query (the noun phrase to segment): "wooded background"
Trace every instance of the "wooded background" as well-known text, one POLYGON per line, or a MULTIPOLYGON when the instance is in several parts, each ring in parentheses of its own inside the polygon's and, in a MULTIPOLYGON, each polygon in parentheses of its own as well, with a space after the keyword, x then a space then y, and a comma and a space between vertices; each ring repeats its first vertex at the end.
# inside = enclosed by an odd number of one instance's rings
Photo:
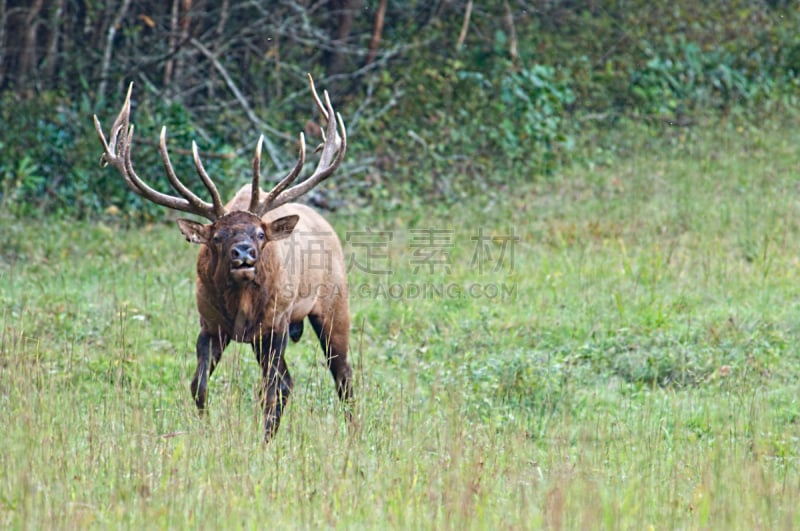
MULTIPOLYGON (((620 151, 612 132, 632 120, 661 134, 664 127, 690 127, 721 119, 754 120, 762 113, 779 113, 796 106, 800 60, 800 8, 791 1, 651 2, 640 0, 451 0, 447 1, 333 0, 148 0, 0 0, 0 206, 19 214, 40 210, 81 216, 117 210, 156 217, 158 211, 134 198, 115 174, 97 168, 100 151, 90 120, 95 112, 107 128, 120 107, 127 83, 135 82, 133 120, 138 125, 134 161, 148 179, 163 186, 155 145, 159 127, 166 124, 176 159, 196 138, 212 173, 227 194, 245 182, 253 146, 260 133, 266 135, 266 153, 277 175, 294 162, 297 132, 303 130, 314 139, 319 126, 306 85, 305 73, 313 73, 319 87, 328 89, 350 132, 351 148, 344 168, 317 200, 334 205, 339 198, 379 200, 392 204, 408 194, 447 200, 545 176, 564 164, 591 157, 599 151, 620 151)), ((188 159, 178 165, 186 175, 194 174, 188 159)))

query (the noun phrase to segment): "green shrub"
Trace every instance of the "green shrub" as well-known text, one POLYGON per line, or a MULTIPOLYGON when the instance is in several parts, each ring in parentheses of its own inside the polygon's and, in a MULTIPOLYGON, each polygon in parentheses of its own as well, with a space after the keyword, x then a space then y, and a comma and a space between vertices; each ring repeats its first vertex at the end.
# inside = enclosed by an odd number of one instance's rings
POLYGON ((506 165, 509 170, 535 165, 539 172, 551 169, 558 152, 572 145, 572 139, 564 130, 565 109, 574 102, 574 95, 567 81, 557 79, 555 68, 547 65, 534 64, 529 67, 516 70, 506 64, 501 71, 485 74, 475 71, 458 71, 459 78, 471 81, 475 102, 486 102, 474 117, 473 127, 482 134, 477 138, 485 138, 486 144, 481 150, 490 153, 502 153, 506 160, 501 159, 501 167, 506 165))
POLYGON ((724 50, 714 49, 705 51, 696 43, 687 41, 683 38, 674 39, 667 37, 662 50, 656 50, 646 42, 642 45, 650 57, 642 68, 630 70, 631 94, 635 100, 634 108, 641 113, 659 115, 673 115, 698 109, 723 111, 733 105, 749 103, 760 86, 757 79, 738 65, 734 55, 724 50))

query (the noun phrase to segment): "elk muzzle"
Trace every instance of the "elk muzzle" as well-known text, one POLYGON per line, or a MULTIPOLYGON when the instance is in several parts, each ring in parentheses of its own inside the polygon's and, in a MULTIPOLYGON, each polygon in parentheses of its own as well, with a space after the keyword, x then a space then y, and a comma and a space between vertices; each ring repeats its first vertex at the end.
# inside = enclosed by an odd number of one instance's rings
POLYGON ((259 256, 259 251, 257 247, 249 240, 240 241, 232 244, 229 251, 230 267, 231 278, 236 282, 251 281, 255 279, 255 269, 259 256))

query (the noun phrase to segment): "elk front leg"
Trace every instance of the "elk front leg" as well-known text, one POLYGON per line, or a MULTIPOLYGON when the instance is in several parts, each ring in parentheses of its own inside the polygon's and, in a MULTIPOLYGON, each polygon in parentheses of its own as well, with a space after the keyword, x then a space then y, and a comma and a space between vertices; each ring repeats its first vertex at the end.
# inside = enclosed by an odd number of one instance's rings
POLYGON ((207 384, 208 378, 213 372, 221 357, 222 352, 229 342, 229 338, 225 335, 221 334, 212 334, 203 330, 198 336, 196 345, 197 363, 197 367, 190 388, 198 409, 201 415, 205 410, 207 395, 207 384))
POLYGON ((286 406, 293 388, 293 382, 285 362, 284 354, 289 334, 285 331, 271 331, 255 341, 253 347, 258 361, 262 369, 261 399, 263 403, 264 417, 265 442, 268 442, 278 429, 282 413, 286 406))

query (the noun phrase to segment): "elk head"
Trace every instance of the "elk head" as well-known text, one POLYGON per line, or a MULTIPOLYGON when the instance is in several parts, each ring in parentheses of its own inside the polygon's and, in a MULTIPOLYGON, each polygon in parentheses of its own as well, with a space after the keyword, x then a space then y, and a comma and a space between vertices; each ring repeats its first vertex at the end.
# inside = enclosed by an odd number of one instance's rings
POLYGON ((234 211, 210 224, 202 224, 191 220, 183 219, 176 220, 180 229, 188 242, 206 245, 212 257, 208 266, 221 283, 221 277, 227 276, 233 284, 257 280, 257 268, 262 262, 262 255, 268 242, 280 240, 289 236, 299 220, 298 215, 288 215, 268 223, 252 213, 243 211, 234 211))

